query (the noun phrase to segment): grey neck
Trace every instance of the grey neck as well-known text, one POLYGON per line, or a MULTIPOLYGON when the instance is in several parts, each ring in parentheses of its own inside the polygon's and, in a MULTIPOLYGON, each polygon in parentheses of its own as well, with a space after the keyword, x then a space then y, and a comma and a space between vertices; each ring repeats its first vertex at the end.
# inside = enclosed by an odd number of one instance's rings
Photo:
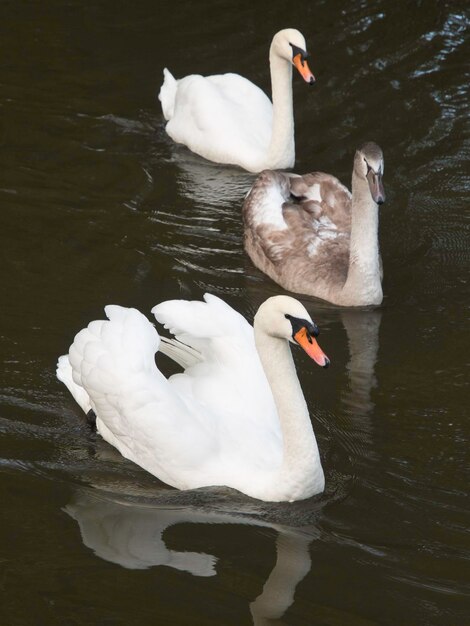
POLYGON ((378 207, 372 198, 367 180, 357 175, 353 169, 352 182, 352 206, 349 268, 346 282, 342 290, 343 296, 348 296, 352 301, 344 304, 379 304, 382 300, 382 289, 381 284, 378 233, 378 207))

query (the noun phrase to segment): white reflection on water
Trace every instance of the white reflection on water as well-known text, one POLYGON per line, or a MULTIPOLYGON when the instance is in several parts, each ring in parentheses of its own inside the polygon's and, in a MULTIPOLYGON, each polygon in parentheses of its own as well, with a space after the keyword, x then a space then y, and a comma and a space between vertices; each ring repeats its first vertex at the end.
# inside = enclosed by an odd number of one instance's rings
POLYGON ((136 504, 115 497, 82 490, 75 493, 74 500, 63 509, 79 524, 83 544, 89 548, 100 558, 129 569, 142 569, 163 565, 201 577, 216 576, 216 557, 210 554, 169 550, 164 539, 164 530, 176 524, 182 523, 205 524, 239 524, 272 528, 278 531, 276 543, 277 559, 260 595, 249 605, 255 626, 269 623, 270 619, 280 618, 293 602, 296 586, 310 572, 311 562, 308 547, 313 538, 317 536, 317 532, 310 527, 306 533, 253 518, 235 514, 198 510, 191 508, 165 508, 142 504, 136 504))
POLYGON ((211 520, 200 518, 197 513, 187 510, 153 508, 105 499, 98 499, 85 492, 79 492, 73 501, 63 509, 79 524, 83 543, 99 557, 105 560, 129 569, 146 569, 153 566, 164 565, 199 576, 212 576, 216 574, 215 568, 216 558, 211 555, 193 552, 179 552, 168 549, 162 537, 164 530, 177 523, 193 522, 198 523, 211 523, 211 520))
POLYGON ((237 203, 241 207, 245 196, 254 182, 255 176, 236 167, 221 167, 191 153, 187 150, 178 146, 173 146, 173 155, 179 170, 177 178, 178 192, 193 202, 205 205, 218 206, 226 208, 228 204, 237 203))
POLYGON ((309 572, 311 567, 311 562, 309 546, 313 538, 303 535, 284 532, 277 535, 276 545, 277 557, 276 563, 267 580, 260 595, 249 605, 255 626, 261 626, 269 624, 270 620, 281 618, 294 601, 294 596, 297 585, 302 581, 309 572))

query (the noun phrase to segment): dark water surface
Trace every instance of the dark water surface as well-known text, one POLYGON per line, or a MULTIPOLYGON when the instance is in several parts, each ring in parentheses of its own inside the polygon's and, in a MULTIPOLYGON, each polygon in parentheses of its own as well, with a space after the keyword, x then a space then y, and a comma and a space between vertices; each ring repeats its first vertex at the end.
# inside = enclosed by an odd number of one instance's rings
POLYGON ((2 304, 0 316, 3 359, 0 412, 1 448, 0 623, 5 625, 284 624, 366 625, 463 624, 469 620, 468 455, 468 232, 469 146, 466 122, 468 98, 468 35, 463 2, 314 1, 297 5, 280 1, 234 2, 16 2, 5 0, 0 9, 1 204, 2 304), (313 367, 298 353, 295 357, 319 442, 327 479, 326 494, 302 503, 267 505, 222 488, 183 493, 170 489, 124 459, 88 430, 68 391, 55 380, 55 361, 68 347, 75 332, 101 314, 105 303, 132 305, 147 313, 156 302, 175 297, 199 298, 206 290, 222 296, 250 319, 262 299, 282 291, 253 267, 242 250, 241 201, 254 177, 240 170, 214 166, 172 144, 166 135, 156 96, 164 64, 177 75, 237 71, 269 90, 267 52, 272 33, 285 26, 298 26, 308 39, 317 84, 311 89, 294 79, 298 172, 325 169, 349 185, 354 149, 365 140, 375 140, 384 148, 387 202, 381 210, 380 234, 385 273, 383 306, 374 310, 346 311, 311 299, 303 300, 322 329, 322 345, 334 364, 327 372, 313 367))

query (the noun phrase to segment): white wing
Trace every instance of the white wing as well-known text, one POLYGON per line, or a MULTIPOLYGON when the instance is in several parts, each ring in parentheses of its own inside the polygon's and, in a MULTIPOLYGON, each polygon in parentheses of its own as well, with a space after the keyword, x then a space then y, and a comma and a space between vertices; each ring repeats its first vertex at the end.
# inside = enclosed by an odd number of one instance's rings
MULTIPOLYGON (((91 406, 97 416, 97 428, 103 438, 118 449, 122 454, 167 483, 182 489, 218 484, 230 484, 230 478, 238 473, 271 467, 281 461, 281 438, 279 422, 273 399, 254 345, 253 330, 246 320, 218 298, 205 295, 205 303, 178 301, 166 302, 154 308, 157 318, 171 328, 179 339, 193 348, 193 357, 184 373, 172 376, 168 381, 156 367, 154 357, 160 343, 158 332, 138 310, 109 305, 105 310, 109 320, 93 321, 76 336, 68 354, 74 397, 83 399, 82 409, 91 406), (194 359, 194 349, 200 353, 200 359, 194 359)), ((62 356, 58 368, 58 375, 68 370, 62 356)))
POLYGON ((193 151, 215 162, 240 165, 255 172, 259 160, 265 158, 270 142, 272 130, 272 103, 263 91, 246 79, 236 74, 226 74, 206 77, 198 75, 190 75, 177 81, 173 113, 165 128, 172 139, 187 146, 193 151))
POLYGON ((172 376, 169 381, 182 395, 194 403, 205 407, 218 416, 225 437, 232 447, 238 446, 247 453, 262 462, 265 454, 271 465, 281 442, 280 424, 273 398, 255 346, 253 329, 245 318, 216 296, 205 294, 203 302, 177 300, 165 302, 153 308, 154 315, 178 340, 199 352, 202 358, 190 364, 183 373, 172 376))
POLYGON ((217 441, 214 435, 213 416, 209 414, 200 415, 195 407, 191 407, 175 391, 155 365, 154 356, 159 344, 158 334, 148 320, 136 310, 115 306, 108 306, 105 310, 110 321, 101 320, 92 322, 76 336, 68 355, 74 383, 85 390, 90 399, 90 403, 97 416, 97 428, 103 438, 116 447, 125 456, 171 485, 184 488, 195 466, 199 467, 202 473, 208 469, 206 460, 217 457, 217 441))

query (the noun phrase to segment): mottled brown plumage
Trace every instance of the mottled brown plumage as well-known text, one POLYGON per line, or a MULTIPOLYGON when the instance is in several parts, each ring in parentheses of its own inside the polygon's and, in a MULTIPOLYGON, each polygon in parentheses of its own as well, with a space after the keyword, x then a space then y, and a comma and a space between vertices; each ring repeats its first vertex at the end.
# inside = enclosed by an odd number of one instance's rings
POLYGON ((377 205, 372 198, 368 172, 372 171, 376 187, 380 183, 383 164, 381 149, 375 144, 365 144, 356 154, 353 173, 353 190, 355 201, 347 188, 331 175, 317 172, 302 176, 267 170, 260 174, 246 198, 243 207, 245 230, 245 248, 255 265, 283 287, 294 292, 312 295, 342 305, 375 304, 382 300, 380 259, 378 254, 377 231, 377 205), (361 232, 356 247, 351 240, 353 207, 361 232))

